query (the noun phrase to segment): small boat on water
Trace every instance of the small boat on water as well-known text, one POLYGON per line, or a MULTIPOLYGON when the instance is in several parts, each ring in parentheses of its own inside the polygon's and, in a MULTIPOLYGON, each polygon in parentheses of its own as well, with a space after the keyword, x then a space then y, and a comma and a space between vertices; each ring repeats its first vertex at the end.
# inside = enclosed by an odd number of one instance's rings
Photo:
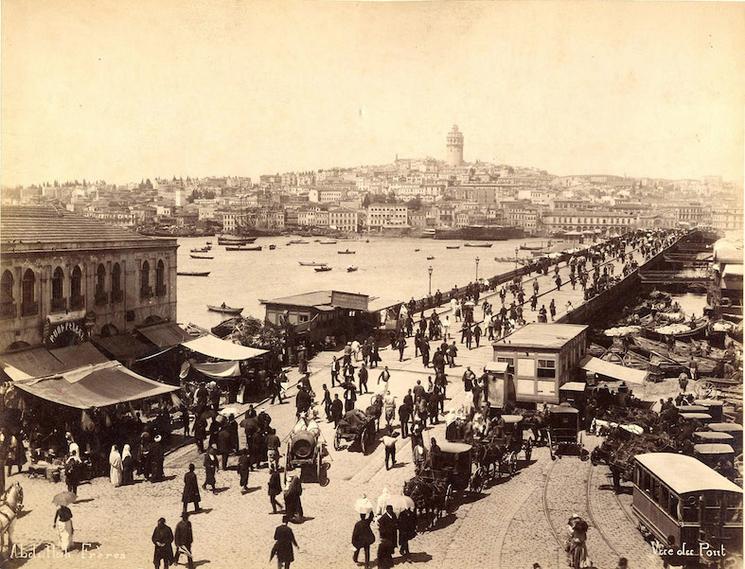
POLYGON ((325 272, 330 271, 333 269, 332 268, 326 265, 324 265, 320 266, 314 267, 314 270, 317 272, 325 272))
POLYGON ((206 244, 207 245, 212 245, 212 242, 211 241, 207 241, 206 244))
POLYGON ((321 262, 317 262, 313 261, 311 262, 307 262, 299 261, 299 265, 301 266, 318 267, 327 266, 327 263, 321 262))
POLYGON ((347 249, 342 251, 337 251, 338 254, 356 254, 356 251, 352 251, 352 250, 347 249))
POLYGON ((208 310, 225 314, 235 315, 239 315, 243 311, 243 307, 231 307, 223 303, 222 305, 218 306, 211 305, 207 305, 208 310))
POLYGON ((189 254, 192 259, 209 260, 214 259, 214 256, 208 255, 189 254))
POLYGON ((184 276, 201 277, 205 277, 209 276, 210 272, 211 271, 177 271, 177 276, 184 276))
POLYGON ((256 242, 256 237, 248 237, 227 235, 225 236, 218 236, 218 245, 243 245, 256 242))
POLYGON ((413 251, 415 252, 420 252, 420 248, 419 250, 418 248, 413 251))
POLYGON ((427 256, 426 259, 429 260, 433 260, 436 258, 433 256, 427 256))
POLYGON ((466 243, 465 242, 464 247, 470 247, 487 248, 491 248, 493 244, 491 243, 466 243))
POLYGON ((260 251, 262 250, 262 246, 254 246, 250 247, 242 246, 227 246, 225 247, 226 251, 260 251))
POLYGON ((446 246, 446 249, 458 249, 461 247, 459 246, 446 246))
POLYGON ((318 240, 319 244, 324 245, 328 245, 337 244, 337 241, 335 240, 329 240, 323 241, 325 240, 318 240))
POLYGON ((347 268, 347 272, 354 272, 358 270, 358 267, 354 266, 350 266, 348 267, 347 268))
POLYGON ((274 250, 276 249, 276 245, 274 244, 270 244, 269 246, 269 250, 274 250))
POLYGON ((287 243, 287 245, 309 244, 308 243, 310 242, 303 240, 292 240, 287 243))
POLYGON ((193 253, 205 253, 210 251, 211 249, 211 247, 203 247, 201 248, 194 248, 190 249, 190 252, 193 253))

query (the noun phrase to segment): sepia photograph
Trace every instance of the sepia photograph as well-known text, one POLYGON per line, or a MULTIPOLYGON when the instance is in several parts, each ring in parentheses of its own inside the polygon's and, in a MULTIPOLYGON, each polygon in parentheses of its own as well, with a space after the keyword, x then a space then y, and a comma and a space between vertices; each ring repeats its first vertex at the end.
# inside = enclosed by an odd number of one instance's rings
POLYGON ((0 563, 1 569, 254 569, 667 569, 743 569, 743 183, 745 175, 745 1, 149 0, 2 0, 0 8, 0 563))

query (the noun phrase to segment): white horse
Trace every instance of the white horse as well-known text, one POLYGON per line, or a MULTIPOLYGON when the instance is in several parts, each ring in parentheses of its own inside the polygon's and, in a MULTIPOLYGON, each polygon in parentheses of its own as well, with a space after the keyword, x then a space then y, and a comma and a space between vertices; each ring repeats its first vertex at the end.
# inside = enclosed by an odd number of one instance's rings
POLYGON ((23 500, 23 490, 19 482, 16 482, 8 488, 0 501, 0 559, 9 559, 12 553, 13 541, 13 532, 17 515, 22 510, 23 500))

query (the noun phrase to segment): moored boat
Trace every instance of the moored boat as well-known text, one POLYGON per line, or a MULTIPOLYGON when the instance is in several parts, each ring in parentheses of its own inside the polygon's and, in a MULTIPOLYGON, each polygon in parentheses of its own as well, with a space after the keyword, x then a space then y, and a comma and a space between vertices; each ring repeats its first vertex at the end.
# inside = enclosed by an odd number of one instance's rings
POLYGON ((207 305, 208 310, 220 313, 234 315, 239 315, 243 311, 243 307, 231 307, 223 303, 222 305, 218 306, 211 305, 207 305))
POLYGON ((256 237, 249 237, 230 235, 223 235, 218 237, 218 245, 243 245, 256 242, 256 237))
POLYGON ((274 250, 276 249, 276 245, 274 244, 270 244, 269 246, 269 250, 274 250))
POLYGON ((310 242, 303 240, 292 240, 287 243, 287 245, 309 244, 308 243, 310 242))
POLYGON ((211 271, 177 271, 177 276, 186 276, 201 277, 205 277, 209 276, 210 272, 211 271))
POLYGON ((356 254, 356 251, 351 251, 353 250, 345 249, 347 250, 337 251, 338 254, 356 254))
POLYGON ((203 247, 201 248, 194 248, 190 249, 190 252, 193 253, 205 253, 210 251, 211 249, 211 247, 203 247))
POLYGON ((464 247, 471 247, 486 248, 490 248, 494 245, 491 243, 466 243, 465 242, 464 247))
POLYGON ((337 244, 337 241, 335 240, 329 240, 323 241, 325 240, 318 240, 319 244, 324 245, 330 245, 337 244))
POLYGON ((251 247, 241 246, 227 246, 225 247, 226 251, 260 251, 262 250, 262 246, 255 246, 251 247))
POLYGON ((326 265, 324 265, 322 266, 313 267, 316 272, 325 272, 330 271, 333 269, 332 268, 326 265))
POLYGON ((348 267, 347 268, 347 272, 354 272, 358 270, 358 267, 354 266, 350 266, 348 267))
POLYGON ((316 261, 307 262, 299 261, 299 265, 302 266, 316 267, 327 266, 327 263, 323 262, 314 262, 316 261))
POLYGON ((436 258, 433 256, 427 256, 426 259, 429 260, 433 260, 436 258))
POLYGON ((446 249, 458 249, 461 247, 459 246, 446 246, 446 249))
POLYGON ((208 255, 190 254, 191 259, 209 260, 214 259, 214 256, 208 255))

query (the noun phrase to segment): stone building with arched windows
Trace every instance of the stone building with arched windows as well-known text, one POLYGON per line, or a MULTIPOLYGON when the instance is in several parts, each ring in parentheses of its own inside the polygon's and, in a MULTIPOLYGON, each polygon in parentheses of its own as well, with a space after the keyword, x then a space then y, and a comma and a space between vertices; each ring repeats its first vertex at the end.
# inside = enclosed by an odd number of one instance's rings
POLYGON ((109 336, 127 332, 145 324, 176 320, 176 240, 146 237, 124 229, 54 208, 38 207, 3 207, 0 231, 0 352, 32 346, 62 347, 80 342, 92 335, 109 336))

